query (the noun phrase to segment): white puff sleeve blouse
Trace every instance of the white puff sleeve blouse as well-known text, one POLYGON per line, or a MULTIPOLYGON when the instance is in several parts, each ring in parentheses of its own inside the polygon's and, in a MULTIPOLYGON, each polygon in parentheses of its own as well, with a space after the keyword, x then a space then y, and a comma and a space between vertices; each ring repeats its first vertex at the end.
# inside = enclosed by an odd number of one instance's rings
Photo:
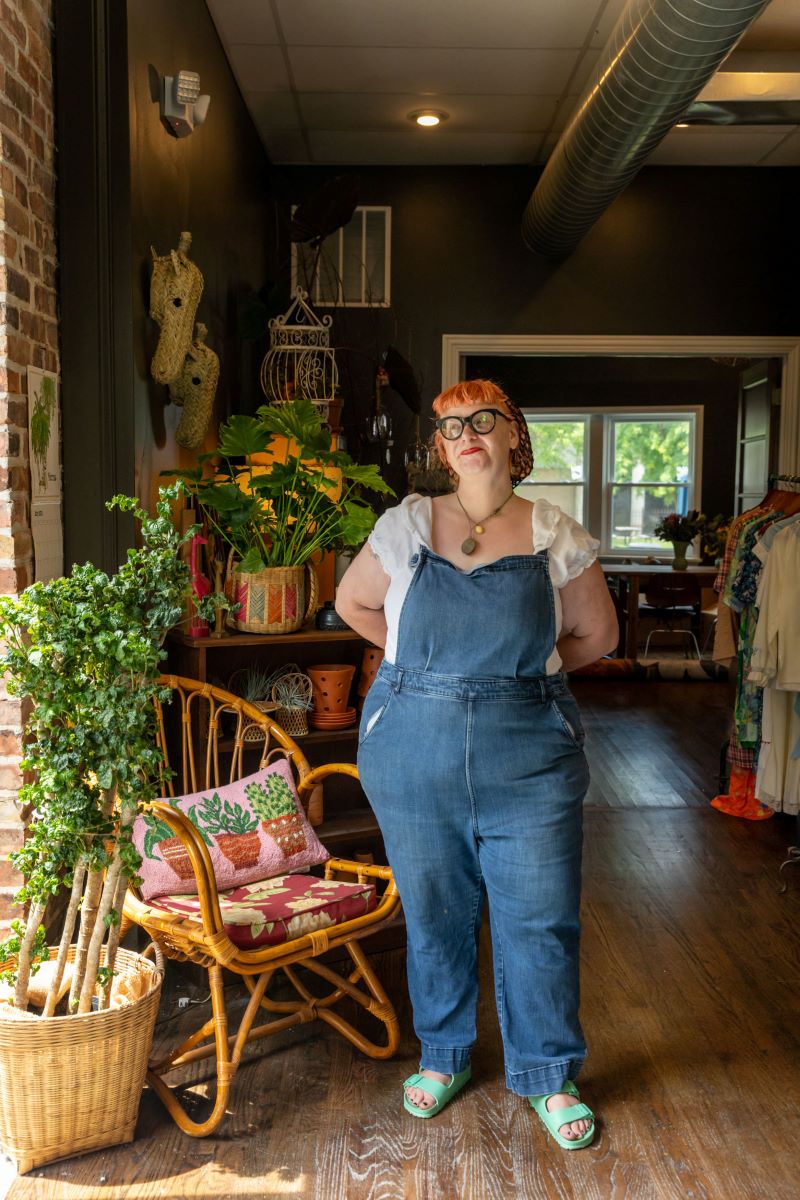
MULTIPOLYGON (((421 545, 431 550, 432 498, 412 494, 380 517, 368 539, 368 543, 390 580, 384 606, 388 629, 385 653, 387 661, 395 662, 400 612, 415 569, 409 562, 421 545)), ((532 509, 532 553, 547 549, 549 572, 554 591, 556 638, 560 635, 562 614, 559 590, 595 561, 600 544, 581 525, 557 506, 544 499, 538 499, 532 509)), ((561 660, 554 646, 547 662, 547 673, 557 673, 561 667, 561 660)))

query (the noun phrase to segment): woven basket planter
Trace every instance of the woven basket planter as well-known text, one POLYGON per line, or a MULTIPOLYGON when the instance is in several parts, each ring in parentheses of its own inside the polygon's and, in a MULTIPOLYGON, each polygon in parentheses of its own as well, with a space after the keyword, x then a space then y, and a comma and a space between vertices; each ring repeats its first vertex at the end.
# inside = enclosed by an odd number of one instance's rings
POLYGON ((233 619, 235 629, 262 634, 280 634, 297 631, 313 614, 317 606, 318 586, 316 573, 310 563, 300 566, 267 568, 257 573, 235 572, 229 567, 226 591, 230 598, 241 606, 233 619))
POLYGON ((161 974, 148 959, 120 948, 116 958, 116 977, 143 976, 142 996, 130 1004, 77 1016, 14 1018, 0 1013, 0 1141, 22 1174, 46 1163, 132 1141, 137 1118, 160 997, 161 974))
POLYGON ((290 737, 302 736, 309 732, 307 715, 312 697, 312 684, 310 678, 302 672, 295 672, 286 676, 273 689, 273 700, 278 704, 273 718, 290 737), (303 705, 291 706, 286 703, 286 697, 293 691, 297 692, 297 697, 302 699, 303 705))

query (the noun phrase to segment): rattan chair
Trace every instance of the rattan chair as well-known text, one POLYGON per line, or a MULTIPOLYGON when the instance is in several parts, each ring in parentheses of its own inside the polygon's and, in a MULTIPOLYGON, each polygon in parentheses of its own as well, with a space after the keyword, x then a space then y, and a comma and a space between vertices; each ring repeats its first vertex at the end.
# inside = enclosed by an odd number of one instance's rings
MULTIPOLYGON (((399 1044, 397 1015, 358 940, 395 920, 399 910, 399 897, 390 868, 333 858, 324 863, 325 879, 352 877, 352 882, 375 884, 377 894, 375 910, 275 945, 245 950, 233 943, 225 930, 208 849, 189 818, 160 800, 150 808, 183 841, 194 869, 200 912, 194 917, 169 911, 155 899, 144 902, 134 890, 129 891, 124 908, 124 928, 136 923, 152 940, 157 956, 197 964, 208 971, 212 1016, 168 1054, 149 1064, 147 1079, 181 1129, 194 1136, 205 1136, 216 1130, 228 1106, 231 1085, 247 1043, 314 1019, 325 1022, 371 1058, 390 1058, 399 1044), (216 1093, 211 1113, 202 1121, 194 1121, 164 1078, 168 1073, 211 1055, 215 1057, 216 1093), (223 986, 224 969, 241 977, 251 995, 236 1034, 229 1034, 223 986), (354 1001, 373 1017, 378 1041, 369 1040, 338 1008, 354 1001), (282 974, 294 988, 289 997, 271 998, 267 990, 273 976, 282 974), (342 973, 321 960, 323 954, 341 946, 348 956, 342 973), (318 980, 312 990, 298 968, 318 980), (267 1013, 270 1019, 256 1025, 267 1013)), ((172 703, 158 706, 158 742, 174 775, 165 782, 163 794, 173 796, 231 782, 258 768, 247 729, 258 725, 265 736, 259 748, 262 766, 277 747, 292 762, 300 796, 305 806, 314 788, 331 774, 342 773, 358 779, 354 764, 328 764, 312 769, 298 746, 272 719, 247 701, 208 684, 168 675, 162 681, 172 689, 172 703)))

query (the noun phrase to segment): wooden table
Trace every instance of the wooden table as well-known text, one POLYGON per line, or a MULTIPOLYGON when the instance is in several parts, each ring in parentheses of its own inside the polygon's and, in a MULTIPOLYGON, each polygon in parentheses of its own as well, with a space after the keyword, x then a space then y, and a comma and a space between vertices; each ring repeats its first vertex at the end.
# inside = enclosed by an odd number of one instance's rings
POLYGON ((682 578, 688 574, 697 579, 701 587, 711 587, 719 569, 715 566, 690 565, 685 571, 675 571, 671 566, 663 564, 639 564, 606 562, 601 564, 603 571, 607 578, 614 577, 619 581, 619 596, 625 619, 624 636, 622 640, 625 657, 635 659, 637 654, 637 636, 638 628, 639 596, 642 585, 654 576, 671 576, 682 578))

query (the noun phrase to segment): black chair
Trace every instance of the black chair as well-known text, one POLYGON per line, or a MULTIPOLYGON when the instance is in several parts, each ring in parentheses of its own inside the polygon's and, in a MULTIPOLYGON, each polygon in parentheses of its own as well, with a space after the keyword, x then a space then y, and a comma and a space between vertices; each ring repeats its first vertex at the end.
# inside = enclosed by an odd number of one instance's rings
POLYGON ((657 633, 677 634, 688 639, 686 653, 688 658, 688 647, 693 645, 698 661, 702 661, 697 635, 700 631, 702 618, 701 593, 698 581, 693 576, 676 574, 657 577, 648 582, 644 594, 644 599, 639 608, 639 618, 654 618, 657 624, 648 634, 645 644, 644 657, 648 656, 649 646, 652 636, 657 633), (688 619, 688 628, 683 624, 688 619))

